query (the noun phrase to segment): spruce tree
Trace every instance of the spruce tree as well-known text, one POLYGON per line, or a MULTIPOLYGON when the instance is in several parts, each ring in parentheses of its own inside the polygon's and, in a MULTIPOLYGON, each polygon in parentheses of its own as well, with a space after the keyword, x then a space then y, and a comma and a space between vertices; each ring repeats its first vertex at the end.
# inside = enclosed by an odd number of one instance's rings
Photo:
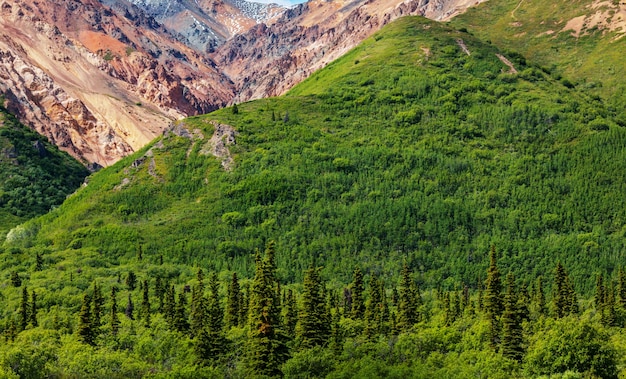
POLYGON ((82 304, 80 309, 77 330, 78 337, 81 342, 91 345, 95 345, 95 336, 92 327, 92 323, 93 321, 91 313, 92 304, 92 300, 89 294, 85 294, 83 298, 82 304))
POLYGON ((43 259, 41 254, 37 252, 36 257, 35 271, 41 271, 43 268, 43 259))
POLYGON ((113 286, 111 290, 111 301, 110 324, 111 334, 115 336, 118 332, 120 323, 117 312, 118 313, 116 296, 117 292, 117 287, 113 286))
POLYGON ((315 346, 325 346, 328 342, 330 335, 330 320, 326 316, 326 302, 323 295, 323 286, 318 268, 311 267, 304 272, 303 292, 301 298, 301 304, 296 332, 299 345, 304 348, 311 348, 315 346))
POLYGON ((365 332, 366 336, 371 337, 388 332, 389 310, 388 310, 383 282, 379 279, 377 275, 373 274, 370 279, 369 285, 370 289, 370 299, 366 306, 365 317, 365 332))
POLYGON ((398 293, 397 318, 397 329, 401 331, 409 331, 419 320, 418 305, 419 305, 417 289, 411 276, 411 273, 405 261, 401 274, 401 281, 398 293))
POLYGON ((283 323, 286 334, 291 338, 295 338, 295 333, 297 325, 298 319, 298 309, 297 304, 294 293, 291 289, 287 289, 283 309, 284 310, 283 323))
POLYGON ((189 331, 189 323, 187 313, 187 302, 185 294, 184 289, 179 292, 178 299, 174 312, 173 324, 175 329, 176 330, 182 333, 185 333, 189 331))
POLYGON ((96 282, 94 282, 94 287, 92 299, 92 331, 95 337, 99 334, 100 328, 102 324, 102 319, 104 312, 104 298, 100 288, 96 282))
POLYGON ((192 337, 197 336, 204 327, 207 322, 208 315, 207 314, 207 301, 204 295, 204 275, 202 269, 199 269, 197 273, 197 284, 192 289, 190 312, 190 331, 192 337))
POLYGON ((523 346, 522 323, 518 306, 518 300, 515 288, 515 280, 513 274, 509 273, 506 278, 507 288, 504 300, 504 311, 502 315, 502 343, 501 341, 502 354, 506 357, 521 362, 524 353, 523 346))
POLYGON ((230 327, 234 327, 239 326, 240 309, 241 301, 241 292, 238 279, 236 272, 233 272, 231 280, 228 286, 227 293, 226 316, 226 326, 230 328, 230 327))
POLYGON ((363 275, 359 267, 356 267, 353 274, 353 281, 351 287, 352 301, 351 318, 355 320, 363 319, 365 312, 364 286, 363 275))
POLYGON ((241 292, 239 310, 239 325, 245 325, 248 323, 249 315, 248 311, 249 309, 249 295, 248 286, 246 285, 242 288, 241 292))
POLYGON ((490 253, 490 264, 487 273, 487 277, 485 283, 485 291, 483 300, 485 312, 490 326, 489 339, 491 347, 495 349, 499 345, 500 322, 500 317, 503 311, 502 290, 500 275, 497 265, 497 260, 495 246, 492 245, 490 253))
POLYGON ((562 264, 558 261, 555 271, 553 303, 554 307, 554 313, 556 318, 561 318, 571 314, 578 313, 578 303, 577 296, 574 290, 573 285, 562 264))
POLYGON ((37 313, 37 300, 35 291, 33 290, 31 293, 31 305, 29 315, 29 320, 32 327, 36 327, 38 326, 37 313))
POLYGON ((606 297, 604 279, 602 274, 598 274, 596 277, 596 291, 594 297, 594 303, 597 311, 602 312, 604 308, 606 297))
POLYGON ((28 324, 29 318, 29 299, 27 286, 22 287, 22 296, 20 306, 19 317, 19 321, 20 331, 25 330, 28 324))
POLYGON ((619 306, 622 310, 626 310, 626 273, 623 267, 620 265, 618 272, 618 277, 617 298, 617 302, 619 306))
POLYGON ((143 293, 142 297, 141 312, 141 318, 143 322, 144 327, 150 327, 151 319, 151 314, 150 310, 151 306, 149 298, 149 290, 148 281, 144 279, 142 286, 143 293))
POLYGON ((129 291, 133 291, 136 288, 137 278, 134 272, 132 271, 131 271, 127 274, 126 281, 126 285, 129 291))
POLYGON ((254 377, 258 376, 281 377, 282 373, 280 367, 288 358, 288 351, 286 345, 286 335, 282 332, 280 322, 280 310, 276 306, 277 302, 276 285, 278 281, 275 274, 276 268, 274 260, 274 242, 269 242, 265 252, 265 257, 262 261, 258 250, 255 259, 256 265, 254 278, 250 290, 249 329, 247 348, 247 360, 248 376, 254 377))
POLYGON ((130 320, 134 320, 134 305, 131 298, 131 294, 129 292, 128 297, 128 299, 126 308, 125 309, 125 313, 126 317, 130 319, 130 320))
POLYGON ((14 287, 20 287, 22 283, 22 281, 19 275, 16 271, 12 271, 11 274, 11 282, 14 287))
POLYGON ((546 301, 544 292, 543 287, 542 278, 540 275, 537 279, 535 287, 535 294, 534 294, 536 306, 537 313, 540 315, 546 315, 546 301))
POLYGON ((208 284, 209 288, 209 298, 207 299, 206 326, 198 331, 195 342, 196 355, 201 365, 207 365, 218 362, 227 349, 227 341, 223 331, 223 325, 224 313, 220 303, 219 292, 219 283, 215 273, 211 273, 208 284))

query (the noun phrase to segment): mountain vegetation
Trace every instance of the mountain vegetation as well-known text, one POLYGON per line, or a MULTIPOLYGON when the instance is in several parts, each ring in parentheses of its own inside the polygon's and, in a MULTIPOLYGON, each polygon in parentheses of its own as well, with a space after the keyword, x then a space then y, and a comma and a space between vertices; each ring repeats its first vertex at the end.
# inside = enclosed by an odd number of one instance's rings
POLYGON ((52 212, 21 224, 3 246, 0 324, 8 342, 0 347, 0 368, 6 377, 318 377, 341 378, 396 377, 617 377, 625 372, 626 275, 618 268, 624 259, 624 155, 626 132, 615 110, 594 94, 564 83, 561 77, 519 54, 503 51, 467 32, 420 18, 399 19, 280 98, 255 101, 184 120, 141 151, 89 177, 89 183, 52 212))
MULTIPOLYGON (((78 188, 89 173, 85 167, 65 153, 59 151, 57 147, 50 144, 46 139, 21 124, 4 108, 0 107, 0 235, 3 239, 10 229, 29 219, 43 214, 62 203, 66 197, 78 188)), ((16 237, 20 229, 15 229, 12 237, 16 237)))

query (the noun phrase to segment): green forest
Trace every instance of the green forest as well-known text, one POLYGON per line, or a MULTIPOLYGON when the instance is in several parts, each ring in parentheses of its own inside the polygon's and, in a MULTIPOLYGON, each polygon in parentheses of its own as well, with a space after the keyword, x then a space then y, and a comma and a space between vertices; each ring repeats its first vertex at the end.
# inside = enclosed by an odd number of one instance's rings
MULTIPOLYGON (((4 107, 0 106, 0 235, 3 239, 11 228, 29 219, 46 213, 54 207, 59 205, 82 184, 83 180, 89 173, 84 166, 50 143, 43 137, 19 123, 4 107)), ((0 96, 0 104, 4 103, 0 96)))
POLYGON ((90 176, 87 183, 49 212, 12 228, 0 250, 0 329, 6 342, 0 345, 0 377, 132 377, 221 378, 278 377, 296 378, 491 377, 617 378, 626 375, 626 275, 624 271, 626 219, 625 176, 626 122, 598 93, 564 80, 562 73, 475 37, 470 26, 451 26, 411 16, 394 22, 281 97, 238 104, 206 115, 185 119, 140 151, 90 176), (216 140, 224 144, 221 157, 214 156, 216 140))

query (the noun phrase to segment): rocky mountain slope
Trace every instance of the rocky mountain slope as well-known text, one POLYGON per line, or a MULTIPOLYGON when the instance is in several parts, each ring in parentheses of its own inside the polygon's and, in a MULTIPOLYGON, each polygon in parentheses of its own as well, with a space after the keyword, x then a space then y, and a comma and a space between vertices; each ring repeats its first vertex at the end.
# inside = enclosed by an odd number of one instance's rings
POLYGON ((475 3, 464 0, 441 0, 433 2, 425 0, 312 1, 287 11, 278 6, 249 3, 242 0, 165 2, 156 0, 62 0, 44 3, 34 0, 3 0, 0 6, 0 92, 5 98, 6 106, 24 122, 81 161, 107 166, 143 146, 169 126, 171 121, 185 116, 209 112, 226 104, 282 93, 354 46, 390 21, 403 15, 420 14, 436 19, 445 19, 475 3))
POLYGON ((166 29, 136 8, 131 8, 122 16, 97 1, 64 0, 51 3, 43 3, 31 0, 4 0, 0 6, 0 91, 4 96, 8 108, 49 140, 83 161, 106 166, 144 145, 164 130, 172 120, 188 115, 207 112, 221 106, 233 96, 234 88, 230 80, 218 71, 210 60, 179 41, 166 29))
POLYGON ((270 26, 259 24, 248 31, 229 40, 212 55, 213 59, 235 83, 238 90, 233 102, 238 102, 270 96, 280 95, 319 69, 341 56, 389 22, 406 15, 422 15, 432 19, 446 20, 467 8, 482 1, 466 1, 390 0, 386 1, 374 0, 337 0, 333 1, 313 0, 285 12, 279 20, 270 26))

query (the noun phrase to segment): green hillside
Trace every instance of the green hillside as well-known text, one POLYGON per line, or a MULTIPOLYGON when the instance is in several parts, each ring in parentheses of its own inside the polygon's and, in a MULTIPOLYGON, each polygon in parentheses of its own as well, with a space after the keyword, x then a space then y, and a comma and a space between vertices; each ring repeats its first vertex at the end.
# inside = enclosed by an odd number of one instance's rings
POLYGON ((617 268, 624 263, 626 134, 614 111, 595 96, 517 54, 502 51, 468 33, 416 17, 399 19, 283 96, 246 103, 182 121, 143 150, 89 177, 88 183, 57 208, 12 230, 2 249, 0 264, 0 328, 8 342, 0 347, 0 377, 159 377, 194 378, 289 377, 367 378, 390 377, 615 377, 626 372, 626 274, 617 268))
POLYGON ((46 213, 54 206, 61 204, 65 198, 79 187, 88 172, 80 163, 71 158, 68 154, 61 152, 44 138, 22 125, 2 107, 0 107, 0 236, 4 237, 9 229, 29 219, 46 213))
POLYGON ((489 1, 470 9, 464 14, 452 20, 451 24, 457 28, 464 28, 484 40, 488 41, 501 48, 519 52, 529 59, 563 78, 564 83, 570 86, 590 91, 606 99, 613 106, 621 110, 626 104, 624 77, 626 70, 622 60, 626 52, 626 44, 623 38, 624 32, 624 3, 617 1, 604 1, 580 0, 576 1, 502 0, 489 1))
POLYGON ((518 73, 511 74, 492 45, 483 44, 470 35, 427 22, 408 19, 396 23, 294 89, 287 97, 240 104, 236 115, 230 108, 184 121, 183 128, 202 131, 202 139, 179 137, 172 133, 147 149, 92 177, 89 185, 48 216, 29 223, 27 228, 39 231, 27 244, 48 246, 56 251, 96 251, 106 259, 123 262, 133 258, 140 246, 151 261, 162 255, 168 262, 194 264, 251 273, 252 252, 271 239, 277 241, 278 265, 285 279, 292 280, 313 261, 326 266, 335 278, 347 279, 355 262, 378 273, 396 272, 403 258, 420 270, 426 283, 477 283, 486 264, 486 252, 492 242, 505 252, 503 263, 517 270, 523 269, 528 280, 550 270, 556 258, 568 264, 577 278, 587 277, 597 270, 611 269, 624 258, 623 228, 626 218, 623 194, 625 163, 623 159, 626 131, 612 121, 612 114, 593 98, 567 88, 517 55, 508 55, 518 73), (217 158, 203 152, 213 131, 212 120, 234 126, 238 133, 231 149, 235 163, 232 172, 223 171, 217 158), (462 40, 471 55, 462 51, 457 40, 462 40))

